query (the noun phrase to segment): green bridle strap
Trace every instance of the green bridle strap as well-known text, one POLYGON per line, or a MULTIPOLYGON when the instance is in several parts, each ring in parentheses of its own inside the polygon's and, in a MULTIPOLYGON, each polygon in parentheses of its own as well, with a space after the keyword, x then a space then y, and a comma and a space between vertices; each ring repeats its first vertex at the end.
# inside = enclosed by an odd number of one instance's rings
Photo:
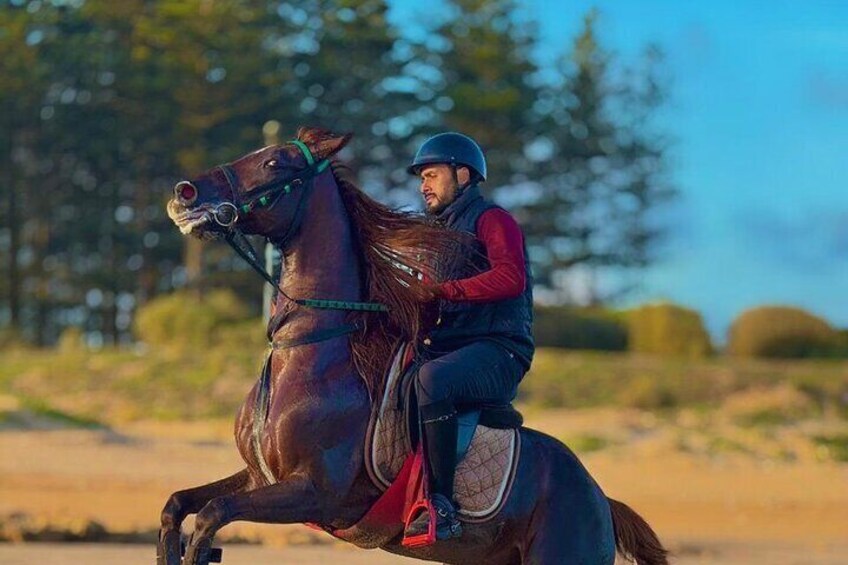
MULTIPOLYGON (((307 161, 308 166, 311 166, 315 165, 315 160, 308 146, 304 142, 294 139, 287 142, 299 148, 303 154, 307 161)), ((326 170, 330 163, 328 159, 324 159, 318 163, 315 167, 316 174, 319 174, 326 170)))
POLYGON ((314 299, 294 299, 297 304, 315 309, 356 311, 377 312, 387 312, 389 308, 385 305, 380 303, 364 302, 356 302, 336 300, 314 299))
POLYGON ((311 152, 307 145, 299 140, 295 139, 287 142, 298 147, 301 151, 306 159, 309 166, 312 166, 315 162, 311 152))
MULTIPOLYGON (((271 205, 277 201, 280 196, 291 193, 294 181, 304 182, 304 178, 301 176, 290 180, 280 187, 278 181, 274 181, 253 190, 261 195, 243 204, 239 207, 239 211, 244 214, 249 214, 255 207, 266 207, 271 205)), ((296 146, 303 154, 307 162, 307 170, 312 170, 307 178, 313 178, 322 173, 330 166, 330 162, 327 158, 316 163, 315 159, 307 145, 298 139, 287 141, 286 143, 296 146)))

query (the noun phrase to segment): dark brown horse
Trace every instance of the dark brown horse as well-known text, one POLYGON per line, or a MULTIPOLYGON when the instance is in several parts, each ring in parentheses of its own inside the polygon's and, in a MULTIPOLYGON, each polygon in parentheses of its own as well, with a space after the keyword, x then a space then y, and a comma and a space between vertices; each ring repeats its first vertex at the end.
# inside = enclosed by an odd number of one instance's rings
MULTIPOLYGON (((370 482, 364 462, 366 431, 375 399, 379 396, 390 354, 399 341, 414 341, 422 321, 422 307, 427 292, 412 273, 418 271, 434 276, 439 257, 456 252, 457 241, 417 215, 394 211, 368 198, 346 178, 344 167, 331 159, 350 139, 321 130, 301 128, 294 142, 265 148, 177 185, 167 211, 183 233, 208 238, 234 229, 266 237, 283 251, 284 271, 269 330, 273 342, 285 345, 272 350, 262 378, 252 389, 237 417, 234 437, 246 467, 227 479, 172 494, 162 511, 158 564, 163 565, 206 565, 213 537, 220 528, 236 520, 270 523, 314 523, 331 530, 350 527, 361 518, 382 492, 370 482), (180 526, 187 515, 195 513, 197 519, 183 561, 180 556, 180 526), (371 301, 388 306, 388 312, 370 311, 376 308, 360 301, 371 301), (345 301, 338 309, 309 299, 345 301)), ((419 548, 404 548, 399 537, 381 546, 385 550, 422 559, 456 563, 519 564, 612 564, 616 550, 643 565, 667 563, 665 550, 644 520, 622 503, 607 498, 568 447, 543 433, 521 428, 521 456, 511 494, 499 514, 484 524, 467 524, 461 539, 419 548)))

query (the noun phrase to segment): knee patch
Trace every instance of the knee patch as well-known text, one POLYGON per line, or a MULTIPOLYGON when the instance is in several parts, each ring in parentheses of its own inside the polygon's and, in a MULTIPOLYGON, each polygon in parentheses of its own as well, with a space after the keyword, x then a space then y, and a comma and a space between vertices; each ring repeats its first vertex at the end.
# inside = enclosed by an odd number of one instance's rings
POLYGON ((419 370, 417 378, 418 392, 418 401, 420 406, 438 403, 449 398, 450 392, 449 371, 445 370, 444 366, 437 363, 430 362, 423 365, 419 370))

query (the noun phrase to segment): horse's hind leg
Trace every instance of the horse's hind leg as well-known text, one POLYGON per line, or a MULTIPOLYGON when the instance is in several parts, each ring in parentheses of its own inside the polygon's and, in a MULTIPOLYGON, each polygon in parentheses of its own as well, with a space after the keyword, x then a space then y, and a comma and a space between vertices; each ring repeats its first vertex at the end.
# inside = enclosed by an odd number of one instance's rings
POLYGON ((528 537, 521 561, 521 565, 556 565, 563 564, 586 565, 612 565, 615 561, 615 541, 607 502, 597 487, 568 489, 576 485, 564 481, 547 496, 541 496, 529 528, 528 537))
POLYGON ((614 546, 610 547, 606 544, 599 544, 595 547, 587 546, 580 547, 573 543, 574 539, 565 539, 561 532, 549 530, 537 536, 529 543, 520 562, 521 565, 558 565, 562 564, 585 565, 613 565, 615 561, 615 553, 614 546))
POLYGON ((180 541, 180 527, 186 516, 198 512, 211 500, 220 496, 244 491, 254 487, 247 469, 245 469, 236 474, 221 480, 205 485, 173 493, 169 498, 161 514, 161 526, 157 551, 157 565, 180 565, 181 560, 180 541))

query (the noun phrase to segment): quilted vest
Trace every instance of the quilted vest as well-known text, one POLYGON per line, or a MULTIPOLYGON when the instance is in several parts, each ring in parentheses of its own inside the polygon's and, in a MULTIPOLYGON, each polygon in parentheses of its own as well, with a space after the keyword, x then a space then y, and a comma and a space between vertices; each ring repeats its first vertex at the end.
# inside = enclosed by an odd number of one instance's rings
MULTIPOLYGON (((533 314, 532 277, 526 246, 524 252, 526 289, 520 296, 510 299, 483 303, 462 302, 439 300, 439 320, 428 336, 435 348, 451 349, 479 339, 490 339, 498 342, 515 354, 528 369, 535 349, 532 331, 533 314)), ((477 185, 466 188, 458 198, 435 216, 436 221, 451 229, 476 235, 477 223, 483 212, 498 206, 482 197, 477 185)), ((474 239, 475 252, 470 261, 467 255, 457 258, 440 273, 440 280, 457 280, 467 278, 489 269, 490 265, 481 241, 474 239)))

